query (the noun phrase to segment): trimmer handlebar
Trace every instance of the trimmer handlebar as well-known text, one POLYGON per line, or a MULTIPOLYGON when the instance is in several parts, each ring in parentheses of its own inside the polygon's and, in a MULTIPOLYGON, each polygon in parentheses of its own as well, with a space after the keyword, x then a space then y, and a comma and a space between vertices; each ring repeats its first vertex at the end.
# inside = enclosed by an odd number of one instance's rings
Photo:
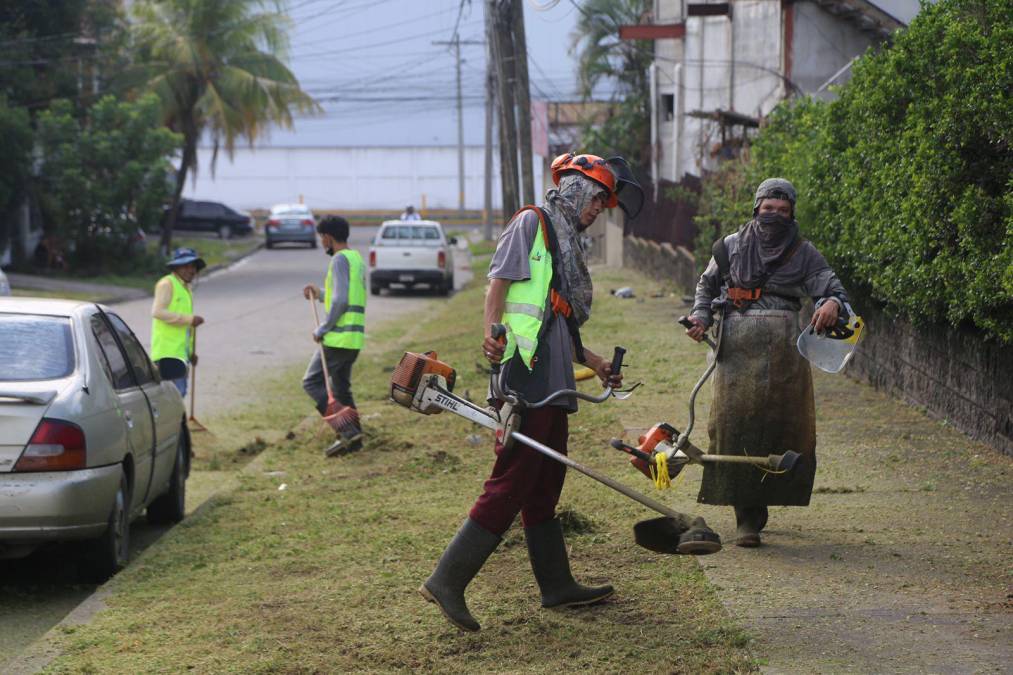
MULTIPOLYGON (((620 399, 626 399, 639 384, 619 393, 615 393, 612 386, 608 384, 600 395, 592 396, 574 389, 564 389, 554 392, 544 399, 534 403, 526 401, 516 392, 510 389, 505 380, 505 371, 502 371, 500 363, 493 363, 491 369, 491 387, 493 395, 497 398, 513 405, 519 405, 525 408, 538 408, 543 407, 563 397, 571 396, 588 402, 599 403, 604 401, 613 396, 620 399)), ((622 367, 626 349, 616 345, 610 367, 610 373, 614 375, 619 373, 622 367)), ((495 323, 490 325, 490 337, 504 345, 506 341, 507 327, 503 324, 495 323)))
POLYGON ((618 375, 622 367, 624 356, 627 350, 620 346, 615 346, 614 353, 610 366, 610 375, 618 375))
MULTIPOLYGON (((693 328, 697 325, 687 316, 680 316, 677 320, 677 322, 688 330, 693 328)), ((717 348, 715 342, 705 334, 702 340, 714 350, 717 348)))

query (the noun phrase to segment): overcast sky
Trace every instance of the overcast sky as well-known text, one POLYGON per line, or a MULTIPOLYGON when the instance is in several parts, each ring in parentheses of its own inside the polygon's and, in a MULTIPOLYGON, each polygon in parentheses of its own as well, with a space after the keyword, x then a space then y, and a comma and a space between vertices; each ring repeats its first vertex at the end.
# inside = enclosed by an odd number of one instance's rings
MULTIPOLYGON (((288 11, 292 20, 290 65, 304 88, 321 102, 326 112, 318 117, 297 119, 294 131, 276 130, 259 145, 291 146, 456 145, 455 62, 451 48, 431 43, 451 40, 456 26, 462 40, 484 41, 483 0, 288 0, 288 11)), ((577 100, 575 57, 570 54, 572 37, 579 14, 571 0, 524 0, 532 99, 577 100)), ((462 72, 466 144, 477 145, 484 143, 484 99, 485 45, 464 45, 462 72)), ((916 14, 919 0, 873 0, 876 4, 906 23, 916 14)))
MULTIPOLYGON (((289 13, 292 18, 290 65, 304 87, 326 107, 324 116, 297 119, 294 131, 275 130, 262 145, 294 146, 373 145, 449 145, 457 143, 454 51, 433 41, 449 41, 457 24, 462 40, 484 41, 483 0, 460 0, 289 0, 289 13)), ((534 8, 553 2, 524 0, 532 98, 576 99, 575 59, 568 54, 578 14, 571 1, 563 0, 544 12, 534 8)), ((484 143, 484 96, 485 46, 463 45, 462 87, 465 109, 465 142, 478 145, 484 143)))

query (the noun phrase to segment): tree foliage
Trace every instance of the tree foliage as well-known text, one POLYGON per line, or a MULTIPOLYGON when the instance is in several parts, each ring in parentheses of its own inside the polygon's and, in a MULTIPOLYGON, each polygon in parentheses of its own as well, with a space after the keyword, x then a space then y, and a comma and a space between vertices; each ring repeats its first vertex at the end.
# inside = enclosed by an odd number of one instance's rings
POLYGON ((30 168, 32 141, 32 135, 27 112, 22 109, 8 106, 6 100, 0 95, 0 252, 4 251, 7 247, 9 237, 7 233, 6 217, 24 192, 30 168))
POLYGON ((73 262, 78 268, 117 267, 116 263, 131 257, 132 245, 139 230, 157 226, 165 203, 171 191, 171 164, 168 158, 179 149, 180 137, 160 125, 161 105, 156 96, 150 95, 133 102, 121 102, 110 96, 103 97, 91 108, 87 120, 80 121, 74 117, 72 104, 59 100, 39 116, 37 137, 41 151, 40 184, 51 229, 73 244, 73 262))
POLYGON ((619 38, 619 26, 640 24, 652 5, 651 0, 587 0, 580 5, 581 14, 574 32, 571 52, 578 55, 578 83, 582 98, 590 101, 599 85, 606 84, 613 87, 611 97, 614 107, 604 122, 592 121, 585 128, 582 139, 583 147, 575 149, 607 156, 620 154, 636 165, 644 165, 649 157, 650 135, 650 108, 648 70, 653 58, 653 44, 649 41, 626 41, 619 38))
POLYGON ((699 224, 733 232, 750 215, 753 188, 762 178, 779 174, 793 181, 799 192, 797 216, 805 235, 815 242, 848 285, 857 287, 916 322, 926 321, 971 326, 1004 343, 1013 342, 1013 102, 1013 0, 946 0, 925 6, 909 28, 898 34, 892 46, 857 61, 852 80, 838 90, 839 98, 828 104, 805 99, 781 106, 770 117, 753 146, 750 160, 741 166, 726 165, 705 190, 699 224))
POLYGON ((89 92, 106 88, 114 73, 122 67, 124 41, 126 32, 119 0, 38 0, 31 2, 0 2, 0 95, 6 96, 9 105, 28 109, 33 112, 46 108, 53 99, 66 98, 87 107, 89 92))
POLYGON ((131 80, 136 90, 154 92, 161 101, 163 123, 183 135, 183 152, 172 200, 173 209, 163 228, 163 246, 169 248, 176 209, 188 173, 197 170, 197 144, 205 133, 215 148, 214 157, 222 146, 230 157, 237 141, 242 138, 251 143, 265 134, 273 124, 291 128, 293 111, 316 111, 318 107, 285 64, 287 18, 280 11, 279 2, 267 0, 142 0, 136 4, 134 34, 139 62, 131 80))

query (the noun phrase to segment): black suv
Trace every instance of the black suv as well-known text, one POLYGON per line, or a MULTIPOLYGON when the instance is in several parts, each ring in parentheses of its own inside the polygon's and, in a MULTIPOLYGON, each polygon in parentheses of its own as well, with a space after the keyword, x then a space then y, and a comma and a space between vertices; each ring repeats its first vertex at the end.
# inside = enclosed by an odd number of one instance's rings
POLYGON ((223 204, 215 202, 184 199, 180 202, 175 228, 177 230, 193 231, 216 232, 220 238, 227 239, 234 235, 249 235, 253 230, 250 217, 239 213, 223 204))

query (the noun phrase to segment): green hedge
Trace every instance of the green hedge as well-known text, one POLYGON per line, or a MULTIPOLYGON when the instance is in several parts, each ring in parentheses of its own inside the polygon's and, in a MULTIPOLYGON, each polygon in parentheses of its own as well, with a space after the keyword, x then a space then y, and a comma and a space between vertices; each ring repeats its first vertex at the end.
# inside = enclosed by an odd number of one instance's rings
POLYGON ((830 103, 802 99, 781 106, 770 116, 746 160, 727 164, 706 182, 698 218, 704 256, 717 233, 735 231, 751 214, 752 190, 763 177, 781 175, 793 181, 800 192, 797 216, 803 231, 827 257, 846 283, 916 322, 934 322, 974 328, 1003 343, 1013 342, 1013 69, 1013 0, 947 0, 924 7, 911 26, 897 35, 893 45, 856 61, 851 82, 837 90, 840 98, 830 103))

